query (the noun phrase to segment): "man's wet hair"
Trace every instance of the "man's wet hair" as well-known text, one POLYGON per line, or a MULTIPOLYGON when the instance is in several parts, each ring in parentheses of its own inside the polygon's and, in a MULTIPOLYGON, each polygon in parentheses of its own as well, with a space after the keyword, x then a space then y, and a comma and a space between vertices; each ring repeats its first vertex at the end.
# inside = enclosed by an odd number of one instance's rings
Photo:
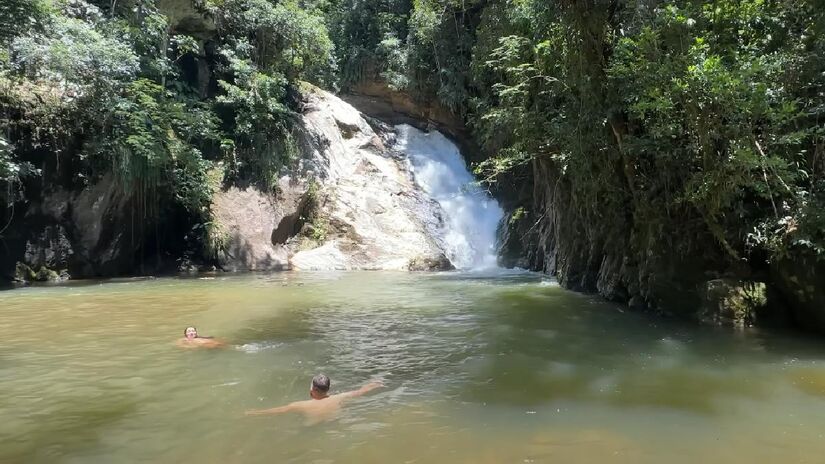
POLYGON ((192 328, 196 330, 194 331, 197 331, 196 327, 192 326, 189 326, 185 328, 183 333, 185 337, 186 335, 186 334, 189 328, 192 328))
POLYGON ((331 381, 330 381, 329 377, 323 374, 319 374, 312 378, 312 388, 321 392, 327 392, 330 388, 331 381))

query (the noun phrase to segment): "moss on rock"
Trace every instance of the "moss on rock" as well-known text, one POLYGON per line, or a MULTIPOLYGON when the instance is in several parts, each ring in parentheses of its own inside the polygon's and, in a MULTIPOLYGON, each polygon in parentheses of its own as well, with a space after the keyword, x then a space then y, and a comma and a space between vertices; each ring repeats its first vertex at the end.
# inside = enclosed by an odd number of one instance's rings
POLYGON ((15 267, 14 280, 18 282, 30 282, 35 280, 36 273, 27 265, 21 262, 18 262, 15 267))
POLYGON ((36 272, 32 267, 27 264, 19 261, 16 265, 15 271, 14 280, 18 282, 61 282, 69 279, 71 277, 66 270, 56 271, 45 266, 41 266, 36 272))
POLYGON ((707 282, 701 292, 702 306, 699 317, 704 321, 724 325, 730 325, 740 327, 752 325, 768 307, 768 292, 766 284, 762 282, 745 281, 734 279, 715 279, 707 282))
POLYGON ((411 271, 436 271, 451 270, 455 268, 445 255, 441 254, 440 256, 436 257, 422 256, 411 259, 406 268, 411 271))

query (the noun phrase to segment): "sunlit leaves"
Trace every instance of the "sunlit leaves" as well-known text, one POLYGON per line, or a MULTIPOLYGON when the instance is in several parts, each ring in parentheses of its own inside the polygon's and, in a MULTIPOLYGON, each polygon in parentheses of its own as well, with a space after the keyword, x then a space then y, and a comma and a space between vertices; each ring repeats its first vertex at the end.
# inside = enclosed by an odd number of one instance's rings
POLYGON ((123 82, 131 79, 138 70, 138 58, 126 43, 104 35, 87 22, 73 18, 55 17, 47 33, 37 33, 16 38, 11 45, 14 66, 31 79, 43 79, 63 86, 78 97, 90 92, 111 92, 123 82))
POLYGON ((405 89, 409 83, 408 66, 407 62, 406 49, 403 44, 395 34, 391 33, 387 33, 383 40, 379 43, 376 52, 377 57, 384 64, 379 75, 388 85, 391 89, 399 91, 405 89))
POLYGON ((291 1, 277 2, 266 0, 226 0, 214 11, 218 16, 220 28, 230 44, 244 45, 247 39, 253 48, 251 57, 264 72, 278 72, 292 79, 303 79, 322 84, 329 78, 333 63, 333 45, 328 35, 323 18, 291 1))

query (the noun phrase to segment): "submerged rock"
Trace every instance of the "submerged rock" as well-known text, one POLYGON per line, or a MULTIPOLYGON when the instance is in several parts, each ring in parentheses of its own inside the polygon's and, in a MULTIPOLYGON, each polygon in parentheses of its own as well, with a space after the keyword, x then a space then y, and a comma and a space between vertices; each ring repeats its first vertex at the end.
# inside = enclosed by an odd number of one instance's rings
POLYGON ((825 398, 825 369, 812 367, 810 368, 800 368, 794 369, 788 372, 788 379, 795 387, 804 392, 821 398, 825 398))

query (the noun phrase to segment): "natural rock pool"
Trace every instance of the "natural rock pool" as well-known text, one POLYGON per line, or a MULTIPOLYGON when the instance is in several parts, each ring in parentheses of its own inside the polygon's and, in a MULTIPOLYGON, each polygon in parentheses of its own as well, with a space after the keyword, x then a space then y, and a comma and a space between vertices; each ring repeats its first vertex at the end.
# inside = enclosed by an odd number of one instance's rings
POLYGON ((541 275, 514 272, 490 274, 448 273, 355 272, 351 273, 289 273, 144 280, 21 289, 0 293, 0 462, 7 463, 333 463, 599 463, 785 463, 822 462, 825 452, 825 345, 815 339, 766 332, 717 330, 620 310, 616 306, 558 288, 541 275), (245 417, 244 411, 308 398, 309 378, 320 371, 331 376, 333 392, 355 388, 372 379, 382 379, 387 387, 349 403, 336 420, 309 427, 296 415, 245 417), (225 350, 182 350, 173 344, 188 324, 230 343, 225 350))

